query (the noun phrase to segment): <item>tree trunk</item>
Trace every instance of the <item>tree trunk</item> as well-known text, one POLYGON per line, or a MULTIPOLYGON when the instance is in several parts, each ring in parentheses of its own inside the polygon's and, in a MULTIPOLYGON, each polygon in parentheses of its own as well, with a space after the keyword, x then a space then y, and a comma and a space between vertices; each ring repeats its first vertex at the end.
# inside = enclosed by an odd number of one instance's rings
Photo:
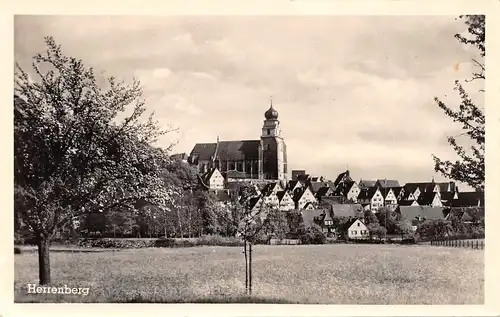
POLYGON ((189 230, 188 228, 189 232, 189 238, 192 238, 192 232, 191 217, 191 208, 188 209, 189 215, 189 221, 188 219, 189 226, 189 230))
POLYGON ((245 265, 245 290, 248 295, 248 265, 247 248, 247 242, 248 241, 244 240, 244 247, 245 265))
POLYGON ((39 272, 40 285, 47 285, 51 283, 50 268, 50 263, 49 248, 50 242, 47 238, 42 235, 40 235, 37 240, 38 244, 38 250, 39 272))
POLYGON ((249 243, 249 275, 249 295, 253 294, 252 293, 252 243, 249 243))
POLYGON ((183 235, 183 230, 182 226, 180 212, 178 207, 177 209, 177 214, 178 222, 179 230, 181 237, 181 239, 185 237, 183 237, 184 233, 183 235))

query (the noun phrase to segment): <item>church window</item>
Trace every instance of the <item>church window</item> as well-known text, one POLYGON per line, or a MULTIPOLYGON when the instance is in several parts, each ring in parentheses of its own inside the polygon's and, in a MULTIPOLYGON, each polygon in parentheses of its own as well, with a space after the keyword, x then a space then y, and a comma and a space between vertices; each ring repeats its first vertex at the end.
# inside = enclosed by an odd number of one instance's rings
POLYGON ((270 135, 270 129, 267 129, 267 135, 270 135))

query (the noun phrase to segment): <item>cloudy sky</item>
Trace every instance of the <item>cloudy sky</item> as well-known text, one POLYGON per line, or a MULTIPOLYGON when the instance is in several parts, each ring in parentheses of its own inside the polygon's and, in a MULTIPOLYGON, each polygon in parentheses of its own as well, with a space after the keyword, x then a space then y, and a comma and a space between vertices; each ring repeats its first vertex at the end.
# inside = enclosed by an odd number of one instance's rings
MULTIPOLYGON (((381 178, 396 179, 401 182, 439 180, 444 179, 433 171, 432 153, 445 158, 456 158, 446 142, 446 136, 461 134, 460 127, 450 121, 432 100, 436 96, 456 104, 457 96, 453 89, 454 81, 467 79, 473 70, 472 59, 478 57, 476 51, 458 43, 452 35, 466 30, 463 21, 452 16, 387 17, 363 16, 296 16, 196 17, 42 16, 17 16, 15 20, 15 60, 28 68, 32 56, 43 49, 43 36, 52 35, 67 54, 81 58, 89 65, 110 75, 129 80, 134 76, 141 80, 149 109, 156 112, 157 118, 163 125, 178 127, 180 131, 162 138, 160 145, 167 146, 173 140, 179 140, 174 152, 190 152, 196 142, 215 142, 218 134, 221 140, 258 139, 271 94, 280 120, 288 151, 289 169, 305 169, 310 173, 333 178, 348 167, 356 180, 381 178)), ((483 104, 477 83, 466 86, 475 100, 483 104)))

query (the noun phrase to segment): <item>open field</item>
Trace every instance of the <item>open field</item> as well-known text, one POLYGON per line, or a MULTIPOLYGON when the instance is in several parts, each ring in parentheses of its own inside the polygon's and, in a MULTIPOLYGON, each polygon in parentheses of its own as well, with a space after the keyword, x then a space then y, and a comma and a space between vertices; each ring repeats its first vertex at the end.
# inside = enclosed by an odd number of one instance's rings
POLYGON ((37 252, 29 252, 15 256, 15 302, 118 302, 122 301, 159 302, 210 302, 239 301, 338 304, 482 304, 484 300, 484 252, 480 250, 422 246, 374 245, 261 246, 254 246, 253 263, 254 298, 250 299, 243 297, 245 269, 242 248, 232 247, 158 248, 88 253, 69 253, 59 252, 51 254, 53 286, 90 287, 89 296, 76 295, 26 294, 26 283, 38 283, 37 252))

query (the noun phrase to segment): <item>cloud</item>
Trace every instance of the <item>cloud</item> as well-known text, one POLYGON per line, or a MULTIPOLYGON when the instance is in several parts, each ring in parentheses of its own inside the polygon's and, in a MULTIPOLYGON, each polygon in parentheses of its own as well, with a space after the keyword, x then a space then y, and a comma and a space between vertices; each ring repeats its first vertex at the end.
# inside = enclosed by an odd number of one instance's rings
POLYGON ((453 89, 455 78, 462 81, 473 99, 484 105, 481 82, 464 83, 474 68, 470 60, 477 57, 476 52, 458 43, 453 35, 467 29, 463 22, 447 16, 364 16, 360 17, 340 16, 238 16, 216 17, 188 16, 184 17, 46 16, 15 16, 15 58, 29 66, 29 57, 43 48, 43 35, 53 35, 67 53, 83 59, 88 64, 115 76, 130 79, 133 75, 141 80, 148 108, 154 110, 162 123, 179 127, 179 133, 162 139, 166 147, 173 138, 180 140, 175 151, 190 152, 195 142, 211 142, 220 134, 221 139, 259 139, 264 112, 268 109, 270 94, 280 114, 281 125, 287 144, 290 169, 305 167, 312 173, 333 177, 348 164, 364 178, 378 173, 408 181, 433 174, 431 153, 453 158, 453 154, 446 142, 446 136, 457 134, 460 129, 436 105, 432 98, 437 96, 452 105, 458 105, 459 97, 453 89))

